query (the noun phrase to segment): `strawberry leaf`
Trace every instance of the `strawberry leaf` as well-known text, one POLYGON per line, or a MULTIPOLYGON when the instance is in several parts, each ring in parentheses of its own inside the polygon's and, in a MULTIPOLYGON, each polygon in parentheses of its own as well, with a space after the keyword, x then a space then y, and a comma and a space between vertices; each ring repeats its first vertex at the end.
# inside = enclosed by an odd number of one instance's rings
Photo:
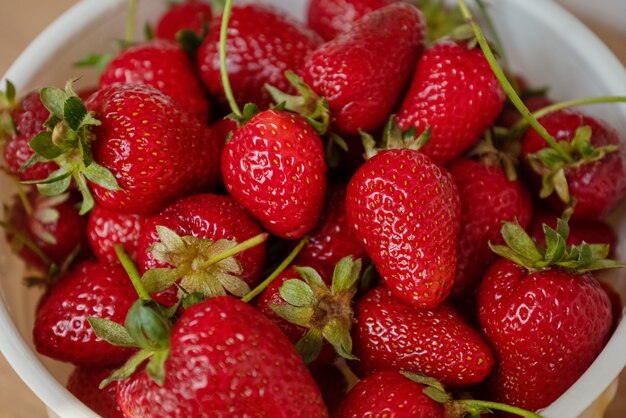
POLYGON ((504 222, 502 229, 502 236, 507 245, 515 252, 523 258, 536 262, 543 259, 543 254, 538 250, 534 241, 519 224, 510 222, 504 222))
POLYGON ((350 290, 355 288, 360 276, 362 265, 361 259, 354 260, 352 256, 348 256, 341 259, 335 266, 331 288, 332 293, 336 295, 342 292, 350 290))
POLYGON ((62 154, 63 150, 59 147, 53 143, 52 138, 51 132, 41 132, 35 136, 30 140, 29 145, 36 153, 48 160, 52 160, 56 158, 62 154))
POLYGON ((543 228, 545 236, 546 246, 546 251, 545 258, 548 263, 552 263, 558 260, 562 259, 564 252, 565 254, 566 243, 564 237, 556 231, 544 223, 543 228))
POLYGON ((294 268, 300 275, 306 284, 313 288, 320 286, 325 286, 325 284, 318 272, 314 269, 310 267, 300 267, 298 266, 294 268))
POLYGON ((297 307, 288 305, 270 304, 270 309, 279 316, 284 319, 293 324, 309 328, 310 326, 310 321, 312 317, 314 312, 313 308, 309 307, 297 307))
POLYGON ((134 355, 120 368, 111 373, 111 375, 101 382, 98 389, 103 389, 107 386, 114 381, 127 379, 134 374, 137 369, 149 358, 153 355, 153 352, 145 350, 140 350, 134 355))
POLYGON ((308 306, 312 306, 317 301, 310 285, 299 279, 291 279, 284 282, 279 289, 280 295, 286 302, 293 306, 299 307, 308 306))
POLYGON ((109 320, 95 317, 91 317, 87 319, 97 337, 115 346, 128 347, 136 347, 137 345, 126 329, 121 325, 109 320))
POLYGON ((423 393, 433 400, 439 403, 445 404, 450 401, 450 397, 446 392, 442 392, 442 391, 434 387, 430 386, 423 388, 423 393))
POLYGON ((333 345, 337 354, 346 359, 353 360, 358 360, 358 358, 352 354, 352 340, 350 334, 351 322, 344 321, 344 318, 334 317, 329 320, 322 330, 322 336, 333 345))
POLYGON ((165 381, 166 373, 165 362, 169 356, 170 352, 169 348, 164 350, 160 350, 155 352, 150 359, 146 367, 146 371, 151 379, 153 379, 159 386, 163 386, 165 381))
POLYGON ((40 95, 41 101, 44 106, 53 115, 60 120, 63 120, 64 116, 64 105, 65 101, 68 97, 65 91, 56 87, 46 87, 40 90, 40 95))
POLYGON ((320 330, 312 328, 309 328, 298 341, 295 346, 303 361, 307 365, 313 362, 318 356, 322 349, 323 341, 320 330))
MULTIPOLYGON (((109 170, 102 166, 94 162, 93 162, 82 169, 82 173, 87 179, 93 183, 98 185, 106 189, 115 191, 122 190, 119 185, 114 175, 109 170)), ((89 152, 88 155, 92 155, 89 152)))
POLYGON ((156 303, 152 301, 137 300, 129 309, 125 323, 125 327, 131 337, 139 347, 149 350, 157 351, 169 348, 171 331, 171 325, 168 319, 165 317, 156 303))
POLYGON ((155 293, 160 292, 168 288, 177 282, 180 278, 180 274, 176 269, 164 268, 155 268, 146 271, 141 278, 142 283, 145 289, 149 293, 155 293))

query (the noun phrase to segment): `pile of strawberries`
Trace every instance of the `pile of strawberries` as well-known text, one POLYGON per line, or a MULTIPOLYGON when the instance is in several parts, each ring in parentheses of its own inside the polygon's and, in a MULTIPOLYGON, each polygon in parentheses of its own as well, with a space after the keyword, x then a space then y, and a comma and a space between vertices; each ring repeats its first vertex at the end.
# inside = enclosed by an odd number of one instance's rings
POLYGON ((116 56, 98 60, 104 67, 97 88, 80 90, 76 80, 28 94, 18 102, 11 84, 0 98, 5 172, 21 185, 13 205, 5 210, 4 234, 34 273, 26 282, 46 288, 37 310, 32 339, 39 353, 77 366, 66 387, 102 417, 384 417, 474 417, 497 409, 529 418, 556 399, 581 376, 605 345, 622 314, 620 297, 592 272, 621 266, 608 258, 617 236, 604 220, 626 194, 626 151, 614 128, 573 108, 563 108, 507 70, 507 82, 464 4, 448 11, 436 0, 412 4, 391 0, 310 0, 308 26, 261 4, 226 5, 223 13, 198 0, 175 4, 159 20, 152 39, 125 44, 116 56), (538 110, 548 109, 521 119, 519 109, 538 110))

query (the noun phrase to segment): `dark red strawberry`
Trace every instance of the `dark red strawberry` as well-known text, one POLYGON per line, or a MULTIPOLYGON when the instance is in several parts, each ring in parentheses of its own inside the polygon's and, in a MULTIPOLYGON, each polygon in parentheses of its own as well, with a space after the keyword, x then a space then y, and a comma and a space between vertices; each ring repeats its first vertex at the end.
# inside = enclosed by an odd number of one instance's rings
POLYGON ((211 20, 212 14, 211 6, 203 1, 190 0, 180 3, 173 3, 167 11, 160 16, 155 29, 156 37, 164 39, 175 40, 178 33, 183 30, 189 30, 198 35, 202 34, 205 25, 208 25, 211 20))
MULTIPOLYGON (((227 54, 226 58, 228 75, 236 101, 241 106, 251 102, 257 104, 261 109, 268 107, 271 102, 270 95, 263 85, 268 84, 284 91, 292 91, 290 83, 284 78, 284 71, 300 69, 306 58, 322 41, 318 35, 281 12, 266 5, 250 4, 248 5, 237 5, 232 8, 227 41, 227 54)), ((203 81, 213 96, 225 103, 225 97, 220 74, 218 46, 222 16, 218 16, 211 22, 208 35, 198 51, 198 63, 203 81)))
POLYGON ((555 210, 560 213, 572 198, 577 202, 571 219, 595 220, 604 218, 611 212, 626 193, 626 152, 617 132, 602 121, 574 110, 565 109, 553 112, 538 120, 556 141, 563 141, 560 152, 548 147, 546 142, 534 129, 529 129, 522 141, 522 155, 524 164, 532 179, 534 188, 543 197, 548 197, 547 202, 555 210), (542 159, 550 162, 550 166, 542 163, 542 159), (542 176, 547 178, 542 183, 542 176))
POLYGON ((368 155, 375 155, 360 167, 349 183, 346 196, 346 216, 348 222, 363 245, 386 284, 398 297, 419 307, 432 308, 436 306, 448 296, 454 280, 457 258, 457 249, 461 210, 457 187, 449 172, 433 163, 426 155, 416 150, 421 140, 404 138, 397 128, 391 129, 387 143, 390 149, 378 151, 372 149, 368 155))
POLYGON ((135 44, 121 51, 107 66, 100 77, 99 86, 103 88, 119 83, 124 84, 134 83, 147 84, 155 87, 173 99, 189 112, 197 116, 203 121, 207 121, 210 117, 209 104, 204 92, 201 82, 191 61, 178 43, 172 40, 160 39, 156 39, 135 44))
POLYGON ((330 40, 336 37, 336 36, 349 30, 356 21, 370 12, 381 8, 388 5, 398 0, 310 0, 308 8, 307 20, 309 27, 318 33, 326 40, 330 40))
POLYGON ((111 320, 119 324, 123 323, 130 306, 136 301, 137 295, 123 268, 118 264, 103 264, 92 262, 86 262, 77 266, 65 275, 53 286, 37 311, 33 332, 33 342, 38 352, 54 359, 88 367, 107 367, 121 364, 133 353, 132 349, 113 346, 98 338, 87 321, 89 317, 95 316, 111 320))
POLYGON ((222 157, 222 173, 224 182, 229 193, 257 219, 268 230, 273 234, 283 238, 294 239, 300 238, 313 229, 317 222, 323 205, 326 185, 326 165, 320 137, 306 121, 297 114, 276 110, 267 110, 255 115, 242 127, 235 131, 230 141, 226 144, 222 157))
POLYGON ((137 260, 137 247, 142 226, 146 217, 138 214, 131 214, 108 210, 96 205, 89 215, 89 219, 87 225, 87 235, 89 239, 89 243, 94 254, 101 262, 113 262, 117 261, 117 256, 114 249, 114 244, 123 244, 125 249, 130 255, 132 259, 137 260))
POLYGON ((405 303, 393 295, 390 290, 384 287, 377 287, 369 292, 355 304, 355 324, 352 335, 355 355, 360 359, 351 363, 351 367, 363 376, 379 370, 391 369, 425 374, 439 380, 445 385, 456 387, 468 386, 483 381, 492 369, 493 361, 491 351, 478 332, 469 326, 451 306, 445 303, 434 309, 422 309, 405 303))
POLYGON ((623 315, 624 303, 623 305, 622 297, 611 284, 607 283, 609 282, 599 281, 600 285, 607 294, 611 303, 611 308, 613 319, 613 321, 610 334, 612 334, 618 326, 623 315))
POLYGON ((321 417, 328 416, 321 396, 309 372, 303 364, 290 341, 283 335, 276 325, 255 309, 230 296, 222 296, 208 299, 187 309, 171 332, 170 354, 163 364, 166 372, 162 386, 151 380, 146 371, 137 372, 128 379, 120 381, 118 387, 118 401, 125 416, 162 417, 186 417, 201 416, 209 411, 216 416, 321 417))
POLYGON ((357 133, 361 130, 372 131, 380 127, 385 123, 408 83, 416 62, 423 49, 425 28, 424 18, 416 7, 399 2, 375 11, 356 22, 350 30, 315 50, 301 67, 304 82, 310 86, 318 95, 327 98, 332 121, 341 133, 357 133))
POLYGON ((524 230, 529 226, 533 211, 531 194, 519 180, 512 181, 508 179, 504 170, 499 165, 463 158, 450 165, 450 172, 457 184, 461 201, 461 232, 459 238, 457 266, 453 292, 458 295, 470 292, 477 286, 491 263, 498 258, 488 246, 488 242, 502 243, 500 231, 503 221, 517 222, 524 230))
POLYGON ((99 389, 99 384, 109 376, 112 370, 105 368, 103 369, 76 367, 70 376, 66 385, 67 389, 82 402, 96 413, 103 418, 122 418, 124 417, 117 403, 117 384, 113 384, 103 389, 99 389))
POLYGON ((427 49, 418 62, 410 89, 404 100, 398 113, 398 123, 404 130, 414 125, 419 133, 429 127, 432 131, 432 138, 422 151, 437 164, 447 164, 471 147, 494 122, 502 110, 506 96, 483 54, 479 48, 468 48, 464 43, 445 41, 436 44, 427 49))
POLYGON ((346 378, 342 372, 334 365, 326 365, 324 366, 315 367, 310 369, 313 378, 320 391, 330 415, 334 417, 338 409, 348 390, 348 383, 346 378))

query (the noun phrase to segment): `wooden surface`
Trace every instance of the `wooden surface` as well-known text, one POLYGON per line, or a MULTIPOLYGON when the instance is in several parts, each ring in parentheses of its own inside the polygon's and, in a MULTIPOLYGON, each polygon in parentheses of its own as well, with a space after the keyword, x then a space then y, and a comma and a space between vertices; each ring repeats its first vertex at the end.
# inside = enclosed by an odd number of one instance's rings
MULTIPOLYGON (((77 2, 77 0, 22 0, 16 3, 9 0, 0 0, 0 74, 4 74, 8 67, 35 36, 66 9, 77 2)), ((0 416, 7 418, 37 418, 46 416, 44 407, 40 402, 21 381, 2 356, 0 356, 0 416)), ((626 23, 623 24, 624 32, 605 27, 599 20, 582 16, 578 16, 598 34, 626 65, 626 23)), ((611 406, 605 418, 626 418, 626 372, 622 372, 622 379, 623 383, 618 394, 616 400, 611 406)), ((561 0, 567 7, 569 0, 561 0)))

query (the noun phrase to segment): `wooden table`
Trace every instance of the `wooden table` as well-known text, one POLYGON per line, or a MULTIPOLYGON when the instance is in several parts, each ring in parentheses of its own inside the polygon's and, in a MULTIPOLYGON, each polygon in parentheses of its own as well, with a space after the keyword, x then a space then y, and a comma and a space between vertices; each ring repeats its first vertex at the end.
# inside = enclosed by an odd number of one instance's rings
MULTIPOLYGON (((0 0, 0 74, 4 74, 9 66, 30 41, 44 28, 60 14, 78 1, 74 0, 20 0, 19 4, 5 0, 0 0)), ((43 405, 31 392, 10 367, 4 358, 0 356, 0 412, 1 416, 7 418, 37 418, 46 416, 45 409, 43 405)), ((582 20, 594 30, 620 58, 626 65, 626 33, 608 29, 599 22, 582 16, 582 20)), ((616 398, 605 418, 626 418, 626 371, 622 377, 623 384, 616 398)), ((561 1, 567 5, 567 0, 561 1)), ((624 26, 626 29, 626 16, 624 26)))

